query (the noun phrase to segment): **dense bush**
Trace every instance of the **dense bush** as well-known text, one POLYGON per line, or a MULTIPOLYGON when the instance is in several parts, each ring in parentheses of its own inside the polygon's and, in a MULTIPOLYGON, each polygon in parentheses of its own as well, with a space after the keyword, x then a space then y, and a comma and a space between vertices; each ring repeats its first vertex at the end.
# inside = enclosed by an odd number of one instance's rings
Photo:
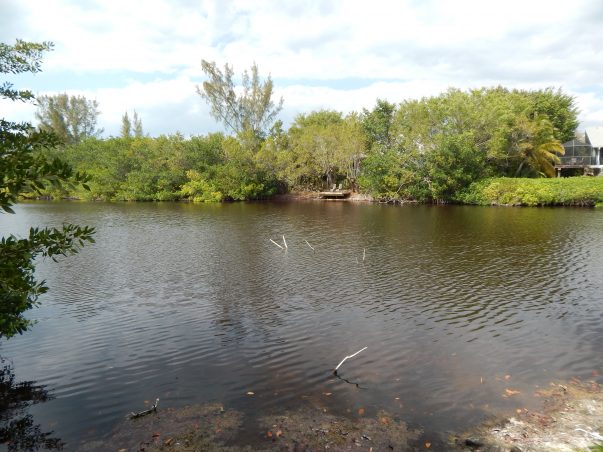
MULTIPOLYGON (((551 176, 563 150, 560 142, 573 133, 577 123, 573 98, 555 90, 523 91, 497 87, 466 91, 451 89, 437 96, 393 104, 379 100, 374 110, 344 115, 338 111, 324 110, 298 115, 287 131, 279 120, 265 133, 257 134, 244 131, 231 136, 220 134, 186 138, 179 134, 154 138, 141 136, 101 139, 89 138, 78 143, 51 151, 52 156, 64 159, 78 171, 84 171, 91 176, 90 191, 48 192, 54 196, 72 196, 91 199, 157 201, 186 199, 201 202, 213 202, 258 199, 289 190, 320 190, 338 183, 350 189, 367 193, 382 201, 459 202, 460 194, 474 182, 494 176, 533 177, 551 176)), ((527 205, 557 202, 545 192, 520 194, 521 202, 527 205)), ((504 203, 516 203, 510 198, 504 203)))
POLYGON ((494 178, 482 180, 474 183, 455 197, 455 201, 469 204, 490 205, 539 206, 563 205, 568 206, 591 206, 603 204, 603 177, 585 177, 541 179, 515 178, 494 178))

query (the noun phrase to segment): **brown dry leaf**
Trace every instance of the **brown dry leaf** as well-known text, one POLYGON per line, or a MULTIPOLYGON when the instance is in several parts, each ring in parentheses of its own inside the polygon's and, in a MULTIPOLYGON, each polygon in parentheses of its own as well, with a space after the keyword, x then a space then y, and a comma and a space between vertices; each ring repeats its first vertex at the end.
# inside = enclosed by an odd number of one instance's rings
POLYGON ((395 400, 400 400, 400 397, 395 397, 395 400))
POLYGON ((379 421, 383 424, 386 425, 390 424, 389 423, 389 419, 386 417, 380 417, 379 421))
POLYGON ((249 391, 245 394, 250 395, 255 395, 255 393, 251 391, 249 391))
POLYGON ((169 446, 172 443, 173 439, 174 438, 168 438, 164 443, 165 446, 169 446))
POLYGON ((507 380, 508 380, 512 377, 509 375, 505 375, 504 379, 507 380))
POLYGON ((483 377, 480 377, 480 384, 483 384, 483 377))
POLYGON ((280 430, 279 429, 276 433, 276 436, 279 437, 283 435, 283 432, 280 430))
POLYGON ((266 435, 268 438, 272 438, 273 434, 271 431, 268 431, 266 435))
POLYGON ((119 449, 118 452, 127 452, 127 449, 119 449))
POLYGON ((326 396, 330 396, 333 394, 331 392, 322 393, 326 396))
POLYGON ((364 408, 360 408, 359 410, 358 408, 358 414, 362 416, 363 414, 364 416, 365 410, 364 408))
POLYGON ((599 376, 600 375, 598 371, 594 370, 591 373, 592 376, 595 377, 599 376))
POLYGON ((148 400, 145 400, 144 403, 146 405, 150 403, 148 400))
POLYGON ((520 391, 511 389, 506 388, 508 389, 505 389, 505 393, 507 396, 511 396, 515 395, 520 394, 520 391))
POLYGON ((521 409, 516 409, 516 411, 519 415, 522 411, 521 409))
POLYGON ((431 444, 430 442, 426 442, 425 444, 425 448, 430 448, 431 444))

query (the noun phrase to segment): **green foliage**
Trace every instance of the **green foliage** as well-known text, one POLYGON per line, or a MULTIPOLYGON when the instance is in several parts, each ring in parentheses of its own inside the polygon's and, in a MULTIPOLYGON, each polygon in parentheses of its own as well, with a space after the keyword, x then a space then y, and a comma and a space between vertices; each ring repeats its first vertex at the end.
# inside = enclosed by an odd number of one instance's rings
MULTIPOLYGON (((0 73, 7 74, 16 74, 29 72, 36 73, 40 71, 42 57, 43 53, 52 49, 53 44, 49 42, 36 43, 17 40, 14 45, 4 43, 0 43, 0 73)), ((0 97, 6 98, 14 101, 16 100, 27 101, 34 98, 33 93, 28 90, 15 90, 10 82, 5 82, 0 85, 0 97)))
POLYGON ((522 178, 492 178, 475 182, 466 189, 455 196, 456 201, 469 204, 490 205, 537 206, 561 205, 566 206, 593 206, 603 204, 603 177, 585 177, 540 179, 522 178))
POLYGON ((208 202, 255 199, 269 196, 277 191, 278 185, 276 178, 259 165, 252 151, 245 148, 241 141, 231 137, 226 138, 221 134, 211 134, 205 137, 194 137, 187 139, 178 134, 170 136, 129 138, 112 138, 105 140, 92 138, 60 150, 48 151, 44 155, 52 156, 59 155, 72 165, 90 176, 89 192, 78 188, 46 191, 51 196, 73 196, 90 199, 133 201, 165 201, 185 199, 208 202))
POLYGON ((142 122, 135 109, 133 113, 133 118, 134 136, 138 138, 140 138, 144 136, 142 122))
POLYGON ((357 114, 353 113, 344 118, 340 112, 325 110, 321 110, 297 116, 289 131, 290 156, 287 177, 288 184, 314 188, 321 188, 328 187, 337 182, 346 179, 351 188, 357 188, 357 181, 361 172, 361 162, 365 155, 366 149, 366 137, 361 119, 357 114))
POLYGON ((364 112, 364 126, 373 144, 369 150, 361 179, 361 188, 369 190, 376 197, 384 200, 413 199, 425 202, 447 202, 453 200, 455 195, 473 182, 491 176, 550 176, 554 175, 553 166, 564 152, 559 139, 574 133, 577 122, 573 98, 551 89, 536 91, 509 90, 498 87, 468 91, 451 89, 439 96, 402 102, 392 114, 388 104, 379 103, 373 112, 364 112), (388 118, 391 113, 391 124, 388 118))
POLYGON ((387 146, 391 144, 392 139, 390 132, 393 120, 393 116, 396 109, 395 105, 384 100, 378 99, 376 105, 371 112, 364 108, 361 119, 363 128, 366 135, 368 148, 370 148, 374 145, 387 146))
POLYGON ((528 114, 531 119, 535 119, 538 117, 546 117, 551 123, 554 129, 554 138, 562 143, 573 139, 575 131, 579 124, 578 117, 579 112, 575 105, 575 101, 574 97, 564 94, 560 89, 556 90, 550 87, 543 90, 529 92, 530 106, 528 109, 528 114))
POLYGON ((93 242, 92 236, 94 232, 93 228, 83 227, 67 224, 60 228, 30 229, 28 238, 20 239, 12 235, 0 239, 0 298, 2 302, 0 306, 0 337, 10 337, 16 334, 21 334, 33 323, 24 317, 23 313, 36 305, 38 297, 48 290, 43 281, 37 282, 34 276, 35 267, 34 260, 37 256, 49 257, 56 261, 56 256, 73 254, 87 242, 93 242))
MULTIPOLYGON (((34 261, 37 256, 55 258, 55 256, 73 254, 87 242, 93 242, 94 229, 67 224, 60 228, 30 229, 28 238, 18 238, 12 235, 0 239, 0 338, 22 333, 33 323, 22 314, 37 304, 38 297, 48 289, 43 282, 36 282, 34 275, 34 261)), ((44 131, 37 132, 27 123, 20 124, 0 119, 0 215, 14 213, 12 207, 21 193, 41 193, 48 185, 60 190, 64 186, 73 188, 74 183, 84 183, 89 179, 85 174, 74 172, 70 166, 59 159, 46 157, 41 150, 57 143, 56 137, 44 131)), ((49 43, 38 44, 19 41, 13 46, 0 44, 0 68, 2 73, 39 72, 42 52, 51 48, 49 43)), ((13 100, 27 100, 32 98, 32 93, 14 90, 11 86, 4 84, 0 95, 13 100)))
POLYGON ((122 123, 120 131, 120 136, 123 138, 130 138, 132 135, 132 125, 127 112, 126 111, 122 117, 122 123))
POLYGON ((38 129, 54 133, 63 143, 68 144, 78 143, 84 139, 90 137, 99 136, 102 130, 96 130, 96 124, 99 113, 98 110, 98 102, 95 100, 91 101, 82 96, 70 96, 67 93, 50 96, 41 96, 37 98, 38 111, 36 113, 36 117, 39 121, 38 129))
POLYGON ((260 81, 258 66, 254 63, 251 68, 251 75, 245 70, 242 77, 243 94, 237 95, 235 83, 233 79, 234 73, 232 66, 226 64, 223 72, 217 67, 216 63, 202 60, 202 68, 209 79, 203 83, 202 88, 197 87, 198 94, 207 101, 211 108, 211 114, 216 120, 221 121, 235 134, 246 132, 259 139, 264 137, 267 128, 271 126, 283 106, 283 98, 276 104, 272 101, 273 91, 273 83, 269 75, 265 82, 260 81))

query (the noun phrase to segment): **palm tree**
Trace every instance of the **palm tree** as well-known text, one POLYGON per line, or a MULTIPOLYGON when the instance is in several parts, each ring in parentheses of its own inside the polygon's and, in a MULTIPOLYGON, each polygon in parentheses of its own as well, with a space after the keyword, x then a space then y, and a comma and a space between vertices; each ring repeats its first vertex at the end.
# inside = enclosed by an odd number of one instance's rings
POLYGON ((554 165, 560 162, 559 156, 564 154, 565 150, 561 144, 554 136, 554 127, 549 119, 537 116, 533 119, 529 119, 522 115, 517 120, 514 129, 511 134, 512 146, 519 161, 519 164, 515 173, 515 177, 519 177, 526 168, 529 172, 550 177, 554 177, 555 173, 554 165))

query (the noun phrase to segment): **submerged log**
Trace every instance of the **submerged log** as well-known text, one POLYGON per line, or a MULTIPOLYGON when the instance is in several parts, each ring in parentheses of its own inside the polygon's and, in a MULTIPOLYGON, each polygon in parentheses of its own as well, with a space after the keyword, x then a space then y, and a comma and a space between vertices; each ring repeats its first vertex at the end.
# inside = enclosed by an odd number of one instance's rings
POLYGON ((157 398, 154 405, 150 408, 150 409, 138 412, 131 412, 128 416, 129 419, 133 419, 145 416, 149 414, 157 411, 157 407, 159 402, 159 398, 157 398))

